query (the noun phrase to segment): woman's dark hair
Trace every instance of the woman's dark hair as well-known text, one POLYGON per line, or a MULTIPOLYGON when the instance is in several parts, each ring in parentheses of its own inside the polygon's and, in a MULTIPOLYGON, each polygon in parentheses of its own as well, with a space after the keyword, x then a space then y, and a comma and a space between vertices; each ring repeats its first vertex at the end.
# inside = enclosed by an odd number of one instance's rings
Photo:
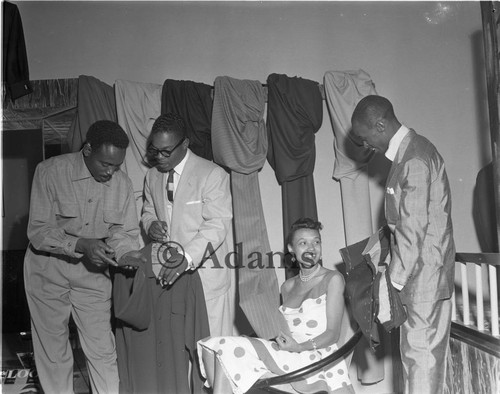
POLYGON ((319 232, 323 227, 321 223, 310 218, 301 218, 292 224, 292 225, 288 234, 287 239, 287 244, 292 245, 293 238, 296 232, 301 229, 309 229, 316 230, 319 232))

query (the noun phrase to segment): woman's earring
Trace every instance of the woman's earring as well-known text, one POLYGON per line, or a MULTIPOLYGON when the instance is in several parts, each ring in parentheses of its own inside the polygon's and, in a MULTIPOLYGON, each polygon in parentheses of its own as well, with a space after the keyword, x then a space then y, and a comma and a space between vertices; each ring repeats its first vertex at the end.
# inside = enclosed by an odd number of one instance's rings
POLYGON ((297 261, 296 260, 295 255, 292 255, 291 260, 293 262, 297 261))

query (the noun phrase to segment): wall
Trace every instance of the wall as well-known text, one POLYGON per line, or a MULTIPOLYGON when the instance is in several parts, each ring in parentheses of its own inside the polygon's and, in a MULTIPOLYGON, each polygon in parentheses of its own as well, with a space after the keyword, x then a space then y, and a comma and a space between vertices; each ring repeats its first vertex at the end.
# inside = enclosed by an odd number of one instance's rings
MULTIPOLYGON (((82 74, 94 76, 110 84, 119 79, 162 84, 166 78, 191 80, 212 84, 215 77, 222 75, 265 82, 269 73, 281 73, 321 81, 326 70, 362 69, 370 74, 376 85, 378 93, 391 99, 400 120, 432 140, 445 158, 453 194, 453 215, 457 251, 479 251, 478 241, 472 230, 472 193, 477 173, 490 159, 481 32, 480 5, 476 2, 447 3, 452 13, 443 14, 434 2, 101 2, 63 2, 23 1, 17 2, 23 21, 31 79, 71 78, 82 74)), ((344 246, 339 184, 331 179, 333 164, 333 134, 325 105, 323 125, 317 134, 317 158, 315 176, 319 215, 324 224, 325 259, 332 263, 341 260, 337 250, 344 246)), ((281 249, 281 192, 271 169, 267 163, 260 176, 266 218, 273 250, 281 249)), ((374 205, 380 204, 380 194, 374 184, 374 205)))
MULTIPOLYGON (((369 73, 376 85, 378 93, 391 99, 400 120, 433 141, 445 159, 453 195, 453 216, 457 251, 478 252, 480 247, 473 228, 472 199, 476 173, 491 160, 487 115, 480 9, 478 2, 178 2, 62 2, 16 1, 23 20, 31 79, 72 78, 82 74, 94 76, 110 84, 119 79, 162 84, 165 79, 191 80, 212 84, 217 75, 264 81, 270 73, 281 73, 322 82, 325 71, 362 69, 369 73), (439 8, 444 4, 450 12, 439 8)), ((317 157, 315 177, 319 216, 324 225, 324 256, 328 266, 340 261, 338 249, 344 246, 344 237, 339 184, 332 179, 333 161, 333 134, 325 105, 323 125, 317 134, 317 157)), ((260 178, 265 213, 272 249, 278 251, 282 248, 281 190, 272 171, 266 163, 260 178)), ((375 179, 372 185, 374 207, 380 207, 382 194, 375 179)))
POLYGON ((2 152, 3 166, 2 222, 2 250, 26 250, 29 241, 26 232, 28 221, 29 208, 32 180, 37 164, 44 159, 43 144, 43 137, 41 128, 33 130, 7 130, 2 132, 2 152))

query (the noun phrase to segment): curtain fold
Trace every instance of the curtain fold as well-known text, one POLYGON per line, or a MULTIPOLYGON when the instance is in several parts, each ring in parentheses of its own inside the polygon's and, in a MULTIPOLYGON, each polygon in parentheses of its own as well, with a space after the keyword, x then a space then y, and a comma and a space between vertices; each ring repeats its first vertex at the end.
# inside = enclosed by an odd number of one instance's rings
POLYGON ((194 153, 208 160, 212 160, 211 126, 212 108, 212 87, 206 84, 190 81, 179 81, 168 79, 163 84, 161 100, 161 113, 164 114, 169 112, 176 113, 184 119, 186 126, 187 136, 190 142, 189 147, 194 153))
MULTIPOLYGON (((318 83, 313 81, 296 77, 289 77, 283 74, 272 74, 267 77, 268 91, 268 105, 267 128, 269 145, 267 159, 274 170, 278 181, 282 188, 283 224, 284 242, 291 225, 295 221, 302 217, 308 217, 317 220, 317 210, 313 176, 316 155, 315 150, 315 134, 319 129, 322 123, 323 113, 323 105, 318 83)), ((285 245, 285 252, 286 278, 291 277, 297 273, 297 269, 293 267, 285 245)))
POLYGON ((78 79, 78 95, 77 114, 68 132, 67 141, 71 152, 75 152, 80 150, 86 138, 86 134, 90 126, 95 122, 99 120, 108 120, 117 121, 115 99, 113 87, 91 76, 80 75, 78 79))
MULTIPOLYGON (((350 245, 368 237, 374 232, 372 217, 369 184, 369 180, 366 170, 366 166, 373 156, 373 152, 355 143, 350 137, 351 127, 351 116, 358 102, 365 96, 376 94, 375 86, 368 74, 362 70, 354 71, 329 71, 325 73, 324 80, 325 94, 334 133, 334 146, 335 158, 333 178, 340 181, 346 245, 350 245)), ((375 383, 384 379, 383 348, 379 346, 374 354, 370 352, 368 342, 364 337, 354 351, 353 359, 358 367, 358 379, 365 384, 375 383)))
POLYGON ((126 156, 124 164, 122 168, 126 171, 132 182, 138 210, 138 215, 140 215, 142 208, 142 198, 144 179, 148 166, 145 160, 146 148, 147 139, 150 133, 153 123, 160 114, 161 98, 161 90, 162 86, 158 84, 133 82, 124 80, 116 80, 115 85, 116 103, 118 123, 123 127, 130 139, 130 144, 126 156))
POLYGON ((230 170, 233 201, 234 227, 239 263, 238 272, 239 304, 256 334, 260 337, 268 339, 276 337, 280 332, 282 320, 278 310, 279 304, 279 289, 276 273, 273 267, 269 267, 267 259, 271 250, 262 205, 258 176, 258 172, 265 163, 268 145, 264 120, 265 93, 260 81, 239 80, 227 77, 217 77, 214 84, 214 96, 212 126, 212 142, 214 161, 230 170))

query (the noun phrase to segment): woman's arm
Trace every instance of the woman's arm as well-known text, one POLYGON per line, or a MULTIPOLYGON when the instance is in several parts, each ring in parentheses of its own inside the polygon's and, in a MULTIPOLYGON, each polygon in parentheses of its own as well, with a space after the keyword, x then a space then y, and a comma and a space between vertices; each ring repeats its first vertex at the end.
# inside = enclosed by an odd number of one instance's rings
MULTIPOLYGON (((287 280, 281 285, 280 292, 282 299, 283 300, 287 299, 291 288, 293 287, 293 278, 287 280)), ((285 318, 282 313, 279 313, 280 317, 280 324, 281 330, 280 335, 282 334, 286 334, 287 336, 291 336, 291 333, 289 329, 288 324, 285 318)))

